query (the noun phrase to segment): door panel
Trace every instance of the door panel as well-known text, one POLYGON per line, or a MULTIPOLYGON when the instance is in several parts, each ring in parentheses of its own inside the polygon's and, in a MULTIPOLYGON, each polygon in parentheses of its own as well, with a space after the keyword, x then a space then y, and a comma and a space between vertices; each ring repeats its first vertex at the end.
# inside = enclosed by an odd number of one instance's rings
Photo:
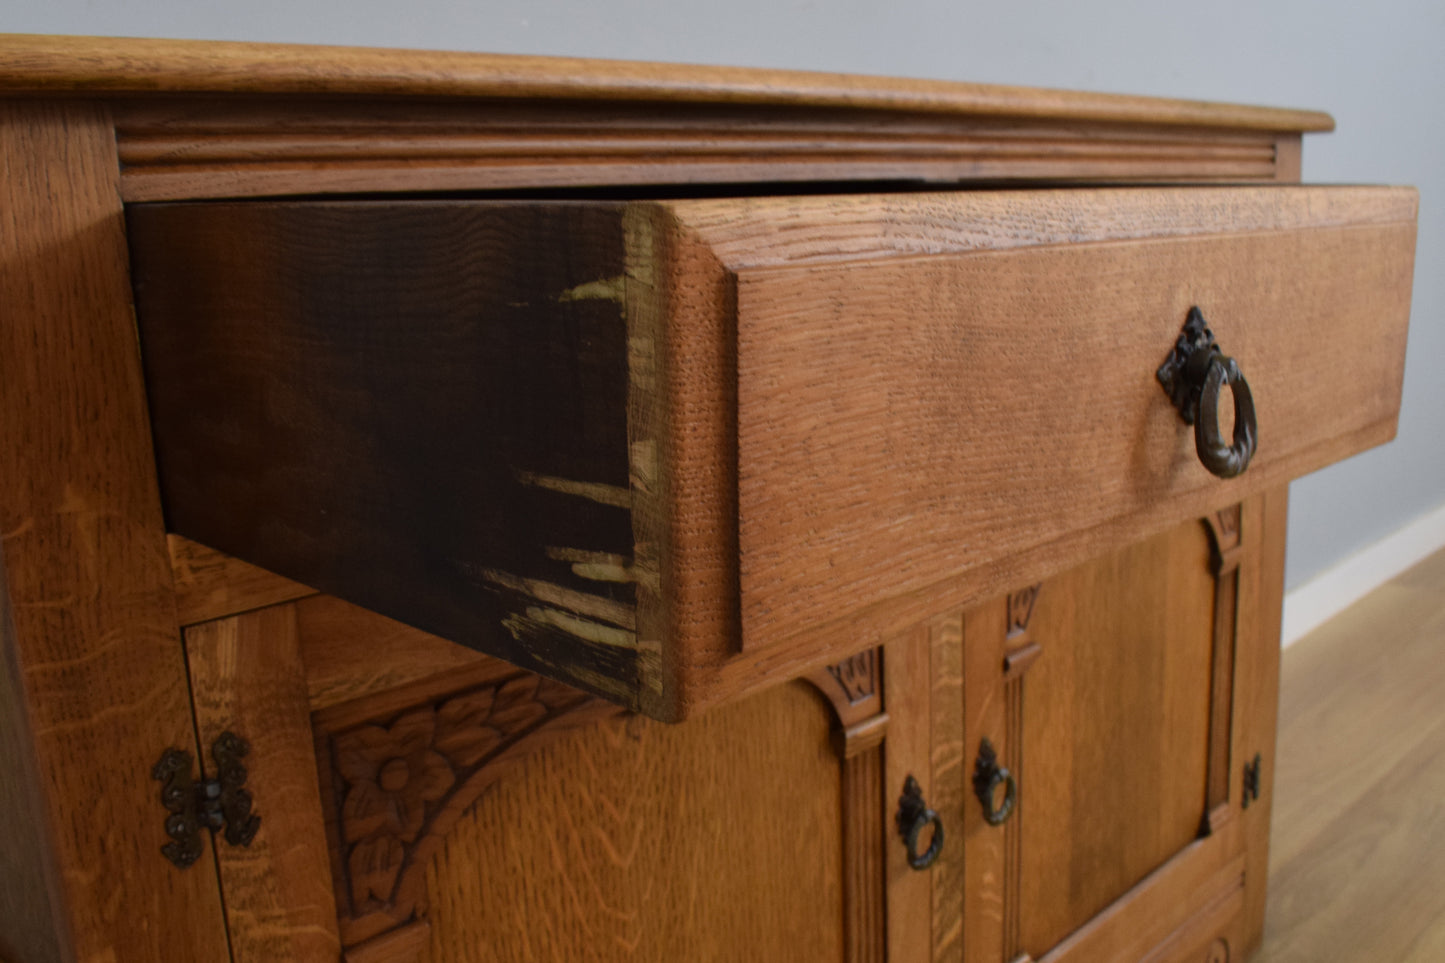
POLYGON ((230 938, 231 963, 272 963, 276 961, 336 961, 340 950, 330 868, 321 813, 295 605, 280 605, 188 627, 184 637, 197 726, 209 777, 216 778, 211 748, 226 731, 239 734, 247 741, 247 787, 261 799, 259 829, 244 848, 215 838, 215 855, 221 879, 230 938))
POLYGON ((839 765, 829 746, 829 716, 813 693, 791 684, 678 728, 618 713, 538 751, 492 787, 454 827, 427 870, 431 939, 426 960, 449 963, 515 960, 628 961, 842 960, 839 765))
MULTIPOLYGON (((1017 805, 1001 825, 988 824, 984 800, 969 780, 962 812, 965 958, 971 963, 1051 960, 1137 959, 1218 938, 1233 938, 1245 899, 1241 835, 1230 795, 1233 671, 1240 624, 1238 579, 1258 541, 1244 538, 1243 519, 1256 517, 1236 507, 1184 525, 936 623, 934 642, 961 648, 964 749, 969 777, 986 739, 1017 786, 1017 805)), ((987 803, 999 809, 1004 791, 998 788, 987 803)))
POLYGON ((465 963, 494 960, 813 960, 864 963, 923 958, 930 940, 930 874, 908 869, 894 820, 895 784, 915 772, 931 792, 929 699, 908 696, 931 676, 929 640, 916 631, 680 725, 658 723, 551 680, 446 643, 323 595, 193 625, 186 632, 197 721, 206 740, 229 728, 251 742, 246 764, 260 830, 248 848, 218 847, 235 957, 278 963, 465 963), (884 709, 885 697, 898 702, 898 725, 884 709), (406 667, 393 657, 403 648, 411 655, 406 667))
POLYGON ((1038 957, 1198 837, 1204 809, 1208 743, 1213 580, 1209 570, 1209 545, 1204 527, 1196 522, 1050 580, 1039 591, 1028 630, 1043 651, 1023 682, 1022 743, 1013 758, 1018 777, 1025 780, 1020 878, 1020 945, 1038 957))

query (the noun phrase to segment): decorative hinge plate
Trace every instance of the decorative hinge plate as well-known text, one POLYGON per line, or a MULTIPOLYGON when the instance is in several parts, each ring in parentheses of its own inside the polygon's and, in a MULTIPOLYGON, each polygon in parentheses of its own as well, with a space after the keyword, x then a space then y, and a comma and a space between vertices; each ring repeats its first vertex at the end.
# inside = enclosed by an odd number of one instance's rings
POLYGON ((248 743, 227 730, 212 745, 212 755, 216 764, 216 778, 197 781, 191 776, 192 756, 184 750, 168 748, 152 771, 152 777, 162 782, 161 801, 170 814, 166 820, 166 831, 172 841, 162 847, 163 854, 178 867, 184 869, 195 863, 203 851, 200 832, 203 827, 214 833, 223 830, 228 844, 247 847, 259 829, 260 817, 252 814, 252 795, 243 787, 248 773, 241 760, 249 751, 248 743))
POLYGON ((1259 800, 1260 792, 1262 755, 1257 752, 1252 761, 1244 766, 1242 777, 1243 792, 1242 797, 1242 808, 1247 809, 1252 802, 1259 800))

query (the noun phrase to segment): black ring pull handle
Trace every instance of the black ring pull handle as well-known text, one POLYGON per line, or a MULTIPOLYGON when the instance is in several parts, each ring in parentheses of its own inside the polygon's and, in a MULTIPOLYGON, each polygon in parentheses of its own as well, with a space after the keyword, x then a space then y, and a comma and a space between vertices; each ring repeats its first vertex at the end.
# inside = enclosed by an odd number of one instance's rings
POLYGON ((973 781, 974 791, 981 804, 985 820, 989 825, 998 826, 1006 822, 1015 810, 1018 798, 1018 784, 1008 769, 999 765, 996 752, 990 741, 986 738, 981 741, 979 754, 976 760, 973 781), (1001 785, 1005 789, 1002 802, 998 801, 997 792, 1001 785))
POLYGON ((943 848, 945 836, 942 820, 936 812, 928 807, 922 796, 921 788, 914 777, 910 775, 906 779, 895 820, 900 834, 903 838, 907 851, 909 866, 915 870, 925 870, 936 861, 943 848), (932 838, 926 851, 920 854, 918 850, 918 844, 924 830, 932 825, 932 838))
POLYGON ((1256 444, 1256 415, 1250 388, 1234 360, 1217 353, 1210 362, 1200 397, 1198 415, 1195 422, 1196 449, 1200 460, 1210 472, 1222 478, 1231 478, 1243 473, 1254 453, 1256 444), (1235 410, 1233 444, 1226 444, 1219 431, 1217 416, 1220 396, 1225 384, 1232 390, 1235 410))
POLYGON ((1220 478, 1232 478, 1244 472, 1255 452, 1257 440, 1257 418, 1251 391, 1236 362, 1222 353, 1199 308, 1192 307, 1174 349, 1155 375, 1185 422, 1194 426, 1197 455, 1206 469, 1220 478), (1233 441, 1227 444, 1218 427, 1218 411, 1221 394, 1226 386, 1232 391, 1235 409, 1233 441))

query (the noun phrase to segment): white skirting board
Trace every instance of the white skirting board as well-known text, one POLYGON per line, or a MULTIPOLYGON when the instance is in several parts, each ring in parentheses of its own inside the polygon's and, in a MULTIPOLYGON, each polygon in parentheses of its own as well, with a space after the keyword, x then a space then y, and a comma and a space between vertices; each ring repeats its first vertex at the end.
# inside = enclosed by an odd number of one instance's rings
POLYGON ((1286 647, 1382 584, 1445 546, 1445 504, 1318 574, 1309 581, 1287 593, 1284 600, 1281 644, 1286 647))

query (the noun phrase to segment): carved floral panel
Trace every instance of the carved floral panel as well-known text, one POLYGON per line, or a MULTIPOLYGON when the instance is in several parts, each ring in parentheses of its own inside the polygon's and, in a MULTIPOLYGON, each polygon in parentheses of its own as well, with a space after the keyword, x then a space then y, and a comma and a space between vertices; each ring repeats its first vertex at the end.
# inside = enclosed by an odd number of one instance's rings
MULTIPOLYGON (((318 731, 318 744, 330 817, 334 865, 344 942, 351 944, 410 921, 424 904, 424 867, 456 821, 501 774, 505 763, 517 761, 545 742, 543 734, 564 731, 583 720, 570 718, 578 708, 588 707, 607 714, 619 711, 563 684, 526 672, 502 680, 447 694, 429 702, 333 731, 318 731)), ((595 711, 578 714, 593 719, 595 711)))

